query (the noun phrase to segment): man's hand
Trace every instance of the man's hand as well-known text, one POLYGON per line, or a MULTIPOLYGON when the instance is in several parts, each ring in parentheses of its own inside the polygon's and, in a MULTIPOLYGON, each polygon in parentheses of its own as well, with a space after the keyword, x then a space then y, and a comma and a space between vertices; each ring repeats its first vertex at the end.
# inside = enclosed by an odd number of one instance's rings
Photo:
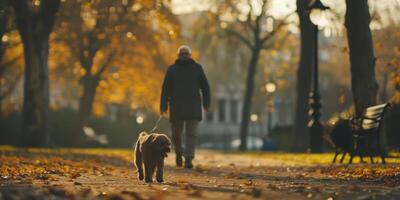
POLYGON ((208 108, 204 108, 204 110, 206 113, 209 112, 209 108, 207 107, 208 108))
POLYGON ((165 110, 161 110, 160 113, 160 115, 162 115, 166 114, 167 111, 165 110))

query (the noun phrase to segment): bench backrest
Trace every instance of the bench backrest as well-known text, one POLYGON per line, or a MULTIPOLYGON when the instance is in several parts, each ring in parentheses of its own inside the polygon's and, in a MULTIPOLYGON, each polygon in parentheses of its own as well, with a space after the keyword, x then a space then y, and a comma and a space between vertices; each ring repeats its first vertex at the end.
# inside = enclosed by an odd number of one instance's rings
POLYGON ((362 118, 362 129, 367 130, 377 129, 379 128, 385 111, 389 104, 387 103, 378 105, 370 107, 369 107, 366 109, 362 118))

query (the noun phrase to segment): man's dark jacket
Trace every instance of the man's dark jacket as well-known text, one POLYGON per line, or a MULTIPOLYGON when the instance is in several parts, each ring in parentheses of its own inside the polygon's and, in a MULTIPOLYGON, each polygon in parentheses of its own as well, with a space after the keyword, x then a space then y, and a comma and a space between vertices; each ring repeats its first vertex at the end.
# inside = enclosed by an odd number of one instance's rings
POLYGON ((172 122, 182 120, 202 120, 202 109, 201 105, 202 103, 204 108, 209 108, 210 102, 210 90, 208 82, 201 65, 192 60, 178 60, 173 65, 169 67, 165 76, 162 88, 160 107, 161 111, 166 111, 169 105, 170 113, 170 121, 172 122))

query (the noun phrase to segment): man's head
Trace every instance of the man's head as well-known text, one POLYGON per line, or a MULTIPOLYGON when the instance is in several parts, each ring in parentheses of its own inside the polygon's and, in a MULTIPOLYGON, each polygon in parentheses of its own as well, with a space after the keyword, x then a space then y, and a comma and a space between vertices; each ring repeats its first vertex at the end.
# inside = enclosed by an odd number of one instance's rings
POLYGON ((183 45, 179 47, 178 50, 178 58, 181 60, 187 60, 191 59, 191 51, 190 47, 187 46, 187 45, 183 45))

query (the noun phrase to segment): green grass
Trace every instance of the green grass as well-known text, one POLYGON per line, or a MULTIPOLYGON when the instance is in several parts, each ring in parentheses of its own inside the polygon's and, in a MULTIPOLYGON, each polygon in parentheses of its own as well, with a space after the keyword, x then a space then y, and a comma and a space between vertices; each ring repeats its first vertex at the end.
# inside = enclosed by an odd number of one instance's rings
MULTIPOLYGON (((276 152, 262 152, 248 151, 244 152, 234 151, 220 151, 216 150, 213 152, 230 155, 238 155, 254 157, 255 159, 259 158, 263 158, 277 160, 282 161, 293 164, 306 165, 311 165, 320 164, 322 165, 331 164, 334 154, 335 153, 320 153, 316 154, 306 153, 298 153, 276 152)), ((57 148, 53 149, 45 148, 28 148, 24 149, 7 146, 0 146, 0 151, 22 151, 34 153, 65 154, 77 154, 98 155, 114 157, 120 157, 130 162, 133 158, 133 149, 110 149, 102 148, 104 149, 96 148, 57 148)), ((386 158, 387 163, 396 163, 400 164, 400 158, 386 158)), ((359 157, 355 157, 353 161, 355 163, 360 163, 359 157)), ((343 163, 348 163, 349 155, 347 155, 343 163)), ((381 162, 381 159, 375 156, 374 161, 381 162)), ((390 155, 400 156, 400 153, 391 153, 390 155)), ((364 158, 364 162, 365 161, 369 162, 369 158, 364 158)), ((339 155, 336 162, 338 162, 341 156, 339 155)), ((214 151, 212 150, 204 150, 207 151, 214 151)))
MULTIPOLYGON (((298 153, 276 152, 259 152, 251 151, 241 152, 237 152, 231 151, 233 152, 223 152, 229 154, 245 155, 250 156, 256 158, 266 158, 276 160, 284 161, 289 163, 309 165, 320 164, 331 164, 335 153, 298 153)), ((386 158, 386 163, 396 163, 400 164, 400 156, 399 153, 389 153, 392 155, 399 157, 399 158, 386 158)), ((353 160, 353 163, 359 163, 360 161, 359 157, 355 157, 353 160)), ((347 154, 344 160, 344 163, 348 163, 350 156, 347 154)), ((381 162, 381 159, 378 157, 374 157, 374 162, 381 162)), ((342 155, 339 155, 336 160, 336 163, 338 163, 342 155)), ((368 162, 371 160, 365 156, 363 160, 368 162)))

